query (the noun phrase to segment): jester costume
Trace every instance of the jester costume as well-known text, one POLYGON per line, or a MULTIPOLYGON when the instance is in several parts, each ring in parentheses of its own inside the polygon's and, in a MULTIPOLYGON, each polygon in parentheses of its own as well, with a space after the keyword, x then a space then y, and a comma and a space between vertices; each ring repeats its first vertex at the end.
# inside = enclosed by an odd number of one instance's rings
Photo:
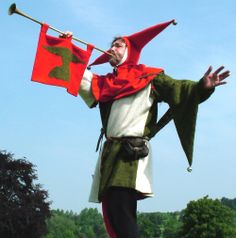
MULTIPOLYGON (((174 21, 171 21, 166 23, 157 25, 134 34, 128 37, 122 37, 125 41, 127 46, 128 52, 126 60, 115 68, 114 72, 103 76, 96 75, 86 70, 80 86, 79 94, 90 108, 99 105, 102 124, 102 132, 104 133, 106 140, 102 147, 93 177, 93 182, 89 200, 92 202, 102 202, 105 223, 110 237, 125 238, 133 237, 138 237, 138 233, 136 221, 136 214, 137 200, 152 196, 153 195, 152 182, 152 160, 151 147, 149 141, 157 132, 160 126, 157 122, 158 112, 158 103, 164 102, 169 105, 167 116, 164 120, 169 121, 173 119, 184 151, 191 167, 192 161, 193 145, 198 106, 200 103, 208 98, 212 92, 204 90, 201 80, 198 82, 187 80, 175 80, 165 74, 163 69, 147 67, 138 63, 139 56, 143 46, 174 21), (129 139, 140 138, 144 140, 149 152, 145 157, 139 158, 128 159, 123 149, 124 139, 129 139)), ((108 61, 108 57, 105 53, 97 59, 92 65, 104 63, 108 61)))

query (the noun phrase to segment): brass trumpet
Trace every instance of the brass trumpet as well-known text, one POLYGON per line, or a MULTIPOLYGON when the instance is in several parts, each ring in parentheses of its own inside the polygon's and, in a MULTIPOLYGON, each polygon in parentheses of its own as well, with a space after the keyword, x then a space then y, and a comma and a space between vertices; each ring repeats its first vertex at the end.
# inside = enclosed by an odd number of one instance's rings
MULTIPOLYGON (((31 20, 41 25, 45 24, 44 23, 37 20, 26 14, 18 9, 17 8, 15 3, 14 3, 9 7, 8 11, 8 15, 11 15, 15 13, 31 20)), ((82 40, 75 37, 72 37, 72 39, 83 44, 87 45, 90 44, 82 40)), ((50 29, 55 31, 61 34, 63 34, 65 33, 51 26, 49 26, 50 29)), ((110 53, 99 48, 95 47, 93 48, 103 53, 105 53, 109 55, 111 55, 110 53)))

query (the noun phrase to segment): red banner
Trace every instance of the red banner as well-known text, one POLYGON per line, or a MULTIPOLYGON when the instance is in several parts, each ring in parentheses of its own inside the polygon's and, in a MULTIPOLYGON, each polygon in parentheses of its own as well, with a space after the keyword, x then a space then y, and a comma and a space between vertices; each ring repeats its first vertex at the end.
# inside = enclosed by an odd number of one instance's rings
POLYGON ((67 89, 68 93, 69 93, 77 97, 82 77, 87 66, 87 65, 94 46, 90 45, 87 45, 87 49, 86 51, 76 46, 71 42, 71 38, 59 38, 47 35, 48 25, 43 24, 41 28, 37 50, 31 80, 37 82, 45 84, 63 87, 67 89))

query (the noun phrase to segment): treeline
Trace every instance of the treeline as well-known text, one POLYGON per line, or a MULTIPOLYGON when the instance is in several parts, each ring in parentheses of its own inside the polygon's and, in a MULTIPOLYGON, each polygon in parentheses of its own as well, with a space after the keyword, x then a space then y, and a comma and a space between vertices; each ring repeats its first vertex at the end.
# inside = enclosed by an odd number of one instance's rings
MULTIPOLYGON (((196 201, 191 201, 184 210, 177 212, 171 212, 165 213, 161 212, 145 213, 138 213, 138 222, 140 230, 140 238, 217 238, 236 238, 236 198, 234 199, 223 198, 220 200, 215 200, 205 197, 196 201)), ((71 211, 53 210, 51 218, 47 220, 48 234, 43 238, 108 238, 103 222, 102 216, 96 208, 84 208, 79 215, 71 211)))

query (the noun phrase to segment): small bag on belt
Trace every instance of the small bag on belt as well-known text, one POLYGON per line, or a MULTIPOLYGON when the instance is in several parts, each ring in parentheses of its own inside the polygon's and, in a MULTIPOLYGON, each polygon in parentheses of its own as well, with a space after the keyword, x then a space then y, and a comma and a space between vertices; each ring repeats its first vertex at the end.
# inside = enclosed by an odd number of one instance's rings
POLYGON ((143 158, 147 156, 149 152, 149 149, 147 143, 147 139, 139 137, 128 137, 122 139, 122 144, 121 149, 125 158, 123 159, 132 160, 137 160, 141 158, 143 158))

